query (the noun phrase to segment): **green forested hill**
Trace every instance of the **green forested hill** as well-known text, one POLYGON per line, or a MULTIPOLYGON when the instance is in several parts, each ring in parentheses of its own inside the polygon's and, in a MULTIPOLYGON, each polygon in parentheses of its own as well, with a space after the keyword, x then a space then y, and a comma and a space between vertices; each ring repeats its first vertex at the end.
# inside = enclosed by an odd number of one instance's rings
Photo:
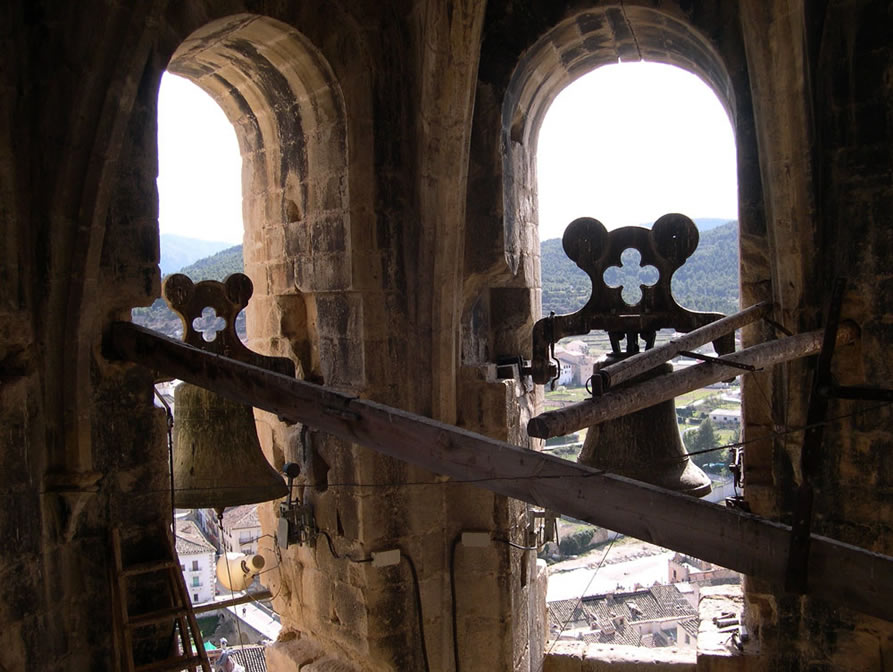
MULTIPOLYGON (((697 250, 675 274, 672 281, 672 291, 677 302, 688 309, 729 314, 738 310, 738 223, 733 221, 700 233, 700 242, 697 250)), ((548 315, 551 310, 560 315, 574 312, 582 307, 591 294, 591 284, 588 276, 566 257, 560 239, 552 239, 541 242, 542 286, 543 315, 548 315)), ((607 278, 612 284, 616 284, 620 276, 615 269, 611 269, 612 275, 607 278)))
POLYGON ((241 244, 221 251, 211 256, 201 259, 190 265, 182 268, 179 272, 188 276, 195 282, 209 279, 221 281, 230 274, 243 271, 244 267, 241 244))

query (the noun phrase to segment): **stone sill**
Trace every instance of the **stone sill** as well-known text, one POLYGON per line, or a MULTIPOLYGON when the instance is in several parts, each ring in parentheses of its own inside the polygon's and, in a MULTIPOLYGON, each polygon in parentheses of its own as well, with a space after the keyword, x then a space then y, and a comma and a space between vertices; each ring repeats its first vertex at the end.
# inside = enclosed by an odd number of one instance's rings
POLYGON ((598 672, 605 670, 612 672, 634 672, 644 668, 653 672, 695 672, 697 668, 696 654, 694 649, 688 650, 671 647, 652 648, 601 644, 589 644, 582 642, 561 642, 556 642, 545 658, 543 672, 598 672))

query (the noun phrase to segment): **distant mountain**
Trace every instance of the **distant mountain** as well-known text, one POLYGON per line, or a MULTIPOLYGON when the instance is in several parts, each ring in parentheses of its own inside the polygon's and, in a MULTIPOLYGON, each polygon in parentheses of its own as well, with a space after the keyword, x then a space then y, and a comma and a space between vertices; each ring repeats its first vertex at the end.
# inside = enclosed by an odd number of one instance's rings
MULTIPOLYGON (((698 249, 674 275, 671 286, 674 297, 679 304, 689 309, 728 314, 739 310, 738 269, 738 224, 733 220, 701 232, 698 249)), ((572 313, 580 309, 591 295, 591 283, 587 274, 581 270, 566 256, 560 239, 552 239, 541 242, 542 299, 543 315, 548 315, 550 311, 560 314, 572 313)), ((613 286, 622 279, 628 287, 635 278, 626 276, 625 269, 611 269, 608 279, 613 286)))
POLYGON ((232 245, 233 244, 219 241, 209 241, 191 238, 170 234, 161 234, 160 238, 161 252, 161 271, 163 276, 176 272, 182 268, 232 245))

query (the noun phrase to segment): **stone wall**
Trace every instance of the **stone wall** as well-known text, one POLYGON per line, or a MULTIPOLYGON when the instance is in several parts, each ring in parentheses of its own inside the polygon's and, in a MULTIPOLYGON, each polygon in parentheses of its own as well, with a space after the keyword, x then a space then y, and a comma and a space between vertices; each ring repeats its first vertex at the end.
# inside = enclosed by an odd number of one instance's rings
MULTIPOLYGON (((628 0, 622 3, 530 2, 526 0, 290 3, 246 0, 129 3, 36 1, 5 4, 0 17, 0 221, 0 483, 3 493, 0 670, 114 670, 109 537, 118 527, 130 562, 160 554, 170 511, 164 414, 152 407, 152 372, 108 359, 101 343, 110 323, 159 294, 155 126, 158 83, 165 68, 189 78, 213 95, 235 127, 242 154, 246 269, 256 288, 248 318, 252 348, 293 359, 304 378, 536 449, 522 431, 542 393, 493 375, 496 358, 530 354, 530 330, 540 311, 534 146, 543 113, 563 86, 598 64, 643 58, 685 66, 709 81, 730 112, 738 145, 743 304, 775 300, 777 320, 793 331, 821 327, 832 276, 850 276, 843 314, 863 329, 860 344, 835 352, 834 375, 838 383, 889 386, 892 79, 889 8, 878 0, 781 1, 747 3, 628 0)), ((538 670, 543 659, 543 577, 531 553, 497 542, 481 549, 458 544, 462 531, 481 531, 524 545, 529 523, 527 507, 258 413, 260 438, 270 463, 300 462, 302 491, 332 542, 271 553, 280 570, 266 575, 287 632, 270 665, 284 671, 315 660, 319 669, 423 669, 454 670, 453 620, 461 669, 538 670), (359 561, 393 547, 412 560, 381 569, 359 561)), ((890 554, 890 409, 836 400, 827 413, 847 417, 829 426, 815 479, 817 532, 890 554)), ((891 624, 750 583, 746 606, 764 669, 883 669, 891 657, 891 624)), ((744 421, 746 448, 746 496, 757 514, 788 522, 798 481, 800 434, 772 434, 804 423, 811 363, 799 362, 745 380, 744 421)), ((776 336, 761 324, 745 330, 746 345, 776 336)), ((275 530, 275 506, 260 514, 265 532, 275 530)), ((158 643, 147 637, 138 654, 147 658, 158 643)))

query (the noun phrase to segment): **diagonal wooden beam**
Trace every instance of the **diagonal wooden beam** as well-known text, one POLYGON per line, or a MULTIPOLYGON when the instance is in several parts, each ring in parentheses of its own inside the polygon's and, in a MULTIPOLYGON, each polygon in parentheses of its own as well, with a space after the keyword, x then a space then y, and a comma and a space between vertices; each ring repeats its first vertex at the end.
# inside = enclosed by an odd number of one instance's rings
MULTIPOLYGON (((546 508, 760 578, 779 590, 783 588, 791 527, 513 445, 377 403, 347 395, 196 349, 130 323, 113 323, 104 348, 109 357, 126 360, 209 389, 234 400, 260 408, 437 473, 546 508)), ((809 549, 809 594, 888 620, 893 619, 893 558, 813 534, 809 549)))

